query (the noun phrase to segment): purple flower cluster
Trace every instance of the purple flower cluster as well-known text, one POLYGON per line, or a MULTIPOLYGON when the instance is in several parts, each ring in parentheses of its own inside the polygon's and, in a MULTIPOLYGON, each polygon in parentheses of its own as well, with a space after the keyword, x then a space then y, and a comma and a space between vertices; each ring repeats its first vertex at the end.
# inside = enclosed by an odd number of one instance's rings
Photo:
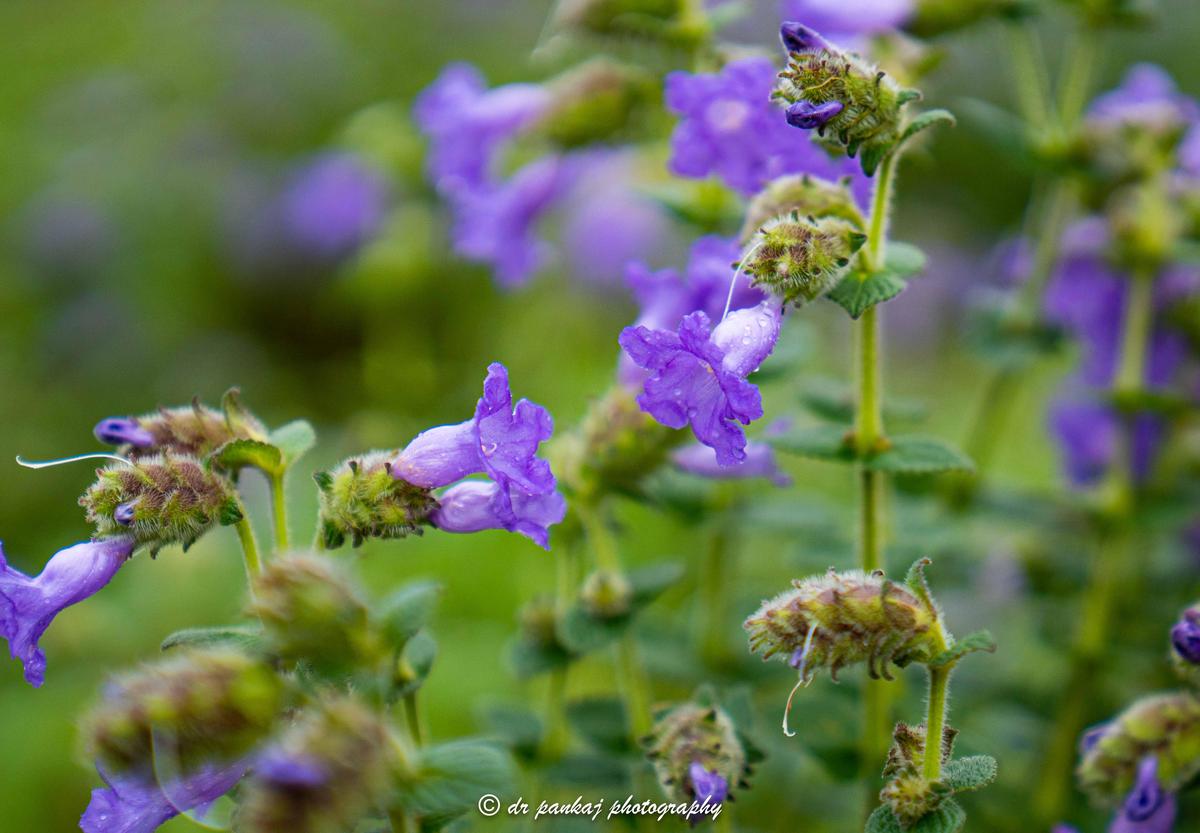
POLYGON ((691 74, 677 71, 667 76, 665 96, 667 107, 681 118, 672 135, 670 169, 680 176, 699 178, 716 175, 730 187, 744 194, 754 194, 774 178, 791 173, 807 173, 833 180, 846 175, 852 176, 854 192, 864 201, 869 193, 869 182, 853 159, 830 157, 819 145, 789 128, 783 113, 770 101, 777 74, 775 64, 767 58, 748 58, 730 62, 718 74, 691 74))
POLYGON ((450 487, 438 497, 439 507, 430 518, 434 526, 444 531, 465 533, 499 528, 523 534, 548 550, 548 527, 563 520, 566 502, 557 490, 556 479, 548 463, 536 455, 540 444, 553 435, 553 419, 545 409, 522 398, 514 407, 506 368, 497 362, 489 366, 483 392, 472 419, 453 425, 438 426, 424 431, 411 441, 390 464, 392 476, 426 489, 450 487), (488 476, 488 481, 463 479, 479 473, 488 476))

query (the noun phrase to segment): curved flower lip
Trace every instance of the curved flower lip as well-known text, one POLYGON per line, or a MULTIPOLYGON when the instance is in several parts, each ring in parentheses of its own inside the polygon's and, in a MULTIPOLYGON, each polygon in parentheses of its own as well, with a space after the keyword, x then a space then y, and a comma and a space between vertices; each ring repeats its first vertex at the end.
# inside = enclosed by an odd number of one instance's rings
POLYGON ((566 506, 564 498, 556 491, 533 495, 519 492, 511 496, 499 484, 478 480, 471 480, 456 484, 439 497, 439 508, 431 514, 430 521, 434 527, 446 532, 467 533, 495 529, 502 529, 524 535, 545 549, 549 550, 548 527, 561 522, 565 516, 566 506))
POLYGON ((819 129, 824 127, 831 119, 835 117, 845 108, 841 101, 831 101, 820 104, 815 104, 802 100, 791 105, 786 109, 785 114, 788 124, 801 129, 819 129))
POLYGON ((107 584, 132 553, 135 542, 130 538, 120 537, 81 543, 59 551, 50 559, 37 577, 31 577, 9 567, 0 546, 0 635, 8 641, 11 656, 22 661, 26 680, 36 688, 43 684, 46 659, 38 644, 39 639, 60 611, 91 596, 107 584))
POLYGON ((247 771, 244 761, 222 766, 206 765, 194 773, 184 776, 164 785, 155 780, 153 775, 127 774, 112 778, 97 765, 97 770, 106 787, 93 790, 89 804, 80 820, 80 828, 86 833, 150 833, 166 822, 182 813, 197 809, 202 810, 232 789, 247 771))
POLYGON ((801 23, 792 21, 785 21, 780 28, 780 36, 783 46, 789 53, 802 54, 821 51, 832 51, 833 47, 815 30, 801 23))
POLYGON ((1165 791, 1157 778, 1157 758, 1151 754, 1140 762, 1135 782, 1110 829, 1110 833, 1169 833, 1173 828, 1177 810, 1175 794, 1165 791))
POLYGON ((137 420, 129 418, 106 418, 97 423, 93 433, 99 441, 108 445, 118 446, 127 444, 140 448, 152 447, 155 443, 155 438, 150 432, 140 426, 137 420))

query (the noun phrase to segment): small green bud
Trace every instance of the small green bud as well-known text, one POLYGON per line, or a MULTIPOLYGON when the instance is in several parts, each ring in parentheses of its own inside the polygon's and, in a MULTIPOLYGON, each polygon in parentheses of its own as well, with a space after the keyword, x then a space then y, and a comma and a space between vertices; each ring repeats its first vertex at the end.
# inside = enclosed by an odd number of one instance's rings
POLYGON ((1200 771, 1200 700, 1188 692, 1173 692, 1145 697, 1137 701, 1110 722, 1087 732, 1081 743, 1081 760, 1077 770, 1077 776, 1081 789, 1097 801, 1112 806, 1121 802, 1134 784, 1139 764, 1148 755, 1156 756, 1158 778, 1166 792, 1176 792, 1200 771))
POLYGON ((657 779, 668 798, 674 802, 689 802, 698 797, 693 780, 693 765, 697 764, 710 774, 715 775, 724 781, 727 793, 731 793, 750 773, 745 748, 729 715, 719 706, 687 702, 672 708, 657 719, 644 743, 647 757, 651 760, 657 779))
POLYGON ((359 592, 338 564, 314 554, 295 553, 273 559, 254 579, 251 610, 262 622, 266 636, 278 656, 289 662, 303 661, 322 671, 338 672, 375 664, 383 649, 380 638, 370 626, 368 609, 359 592))
POLYGON ((581 600, 586 610, 595 617, 607 619, 623 616, 629 612, 632 598, 632 589, 628 580, 620 573, 603 570, 594 571, 586 580, 581 591, 581 600))
MULTIPOLYGON (((879 795, 881 802, 889 806, 902 827, 906 829, 937 808, 954 791, 942 782, 931 782, 925 779, 922 773, 926 741, 925 725, 914 726, 898 723, 894 732, 894 743, 890 749, 883 774, 887 782, 879 795)), ((943 763, 950 761, 956 731, 948 726, 944 728, 940 752, 943 763)))
POLYGON ((181 543, 185 550, 215 524, 230 525, 242 519, 242 513, 232 483, 193 457, 164 455, 139 458, 131 464, 117 463, 97 471, 97 480, 78 501, 86 510, 87 520, 96 526, 96 537, 132 536, 138 545, 150 547, 152 555, 171 543, 181 543))
POLYGON ((320 522, 324 544, 329 549, 340 547, 349 537, 355 547, 368 538, 394 539, 420 533, 429 516, 438 506, 431 490, 413 485, 392 475, 389 462, 396 456, 396 452, 376 451, 349 459, 328 472, 318 472, 313 476, 319 487, 320 522))
POLYGON ((230 761, 242 756, 269 733, 284 703, 281 679, 263 662, 229 650, 196 650, 148 666, 112 680, 100 702, 85 721, 89 751, 115 773, 133 769, 153 770, 156 754, 172 756, 164 760, 177 763, 181 772, 188 772, 205 763, 230 761))
POLYGON ((540 132, 546 139, 564 149, 572 149, 596 143, 618 139, 633 129, 648 105, 658 94, 654 81, 639 70, 604 59, 594 59, 567 71, 549 83, 550 103, 539 121, 540 132))
POLYGON ((865 225, 863 217, 850 190, 848 178, 835 182, 805 174, 791 174, 774 179, 749 202, 740 236, 743 243, 748 243, 755 234, 773 219, 795 216, 821 218, 831 217, 843 220, 861 232, 865 225))
POLYGON ((856 226, 842 219, 806 217, 794 213, 785 217, 773 219, 764 224, 748 245, 746 253, 739 267, 752 277, 752 284, 765 289, 780 297, 784 302, 798 305, 815 300, 829 291, 848 270, 852 259, 867 239, 856 226))

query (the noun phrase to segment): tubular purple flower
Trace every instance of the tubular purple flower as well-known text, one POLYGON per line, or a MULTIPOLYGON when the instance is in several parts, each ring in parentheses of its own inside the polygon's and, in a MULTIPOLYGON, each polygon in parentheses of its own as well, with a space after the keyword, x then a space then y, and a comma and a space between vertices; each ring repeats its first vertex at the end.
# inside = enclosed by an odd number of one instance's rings
POLYGON ((723 802, 728 795, 728 783, 725 778, 716 772, 707 770, 700 762, 694 761, 690 764, 688 772, 693 793, 697 801, 702 803, 719 804, 723 802))
POLYGON ((321 156, 299 171, 283 195, 282 205, 284 222, 290 238, 302 250, 324 259, 334 260, 351 254, 375 233, 383 219, 386 208, 386 185, 382 178, 351 153, 332 153, 321 156))
POLYGON ((499 484, 470 479, 451 487, 439 497, 439 507, 430 515, 430 521, 434 527, 446 532, 467 533, 495 529, 501 529, 525 535, 544 549, 549 549, 548 527, 562 521, 566 510, 565 499, 556 491, 539 494, 516 493, 509 495, 499 484))
POLYGON ((52 557, 38 576, 30 577, 10 567, 0 545, 0 633, 8 642, 11 655, 22 662, 26 681, 37 688, 43 684, 46 659, 38 644, 39 639, 60 611, 89 597, 106 585, 131 554, 134 544, 131 538, 113 538, 81 543, 59 551, 52 557))
POLYGON ((795 21, 785 21, 780 28, 780 36, 782 44, 788 53, 803 54, 822 51, 827 51, 833 48, 814 28, 795 21))
POLYGON ((1177 812, 1177 802, 1174 794, 1164 790, 1157 777, 1157 758, 1149 755, 1140 763, 1136 780, 1125 801, 1109 828, 1109 833, 1171 833, 1177 812))
POLYGON ((758 388, 745 380, 773 350, 780 331, 781 311, 778 301, 767 299, 754 308, 733 312, 714 329, 704 311, 685 316, 676 333, 639 326, 625 328, 620 337, 620 344, 637 365, 651 372, 637 400, 641 408, 662 424, 679 429, 690 425, 697 440, 715 450, 718 464, 728 466, 746 460, 746 437, 736 423, 747 425, 764 414, 758 388))
POLYGON ((197 809, 202 811, 234 787, 245 773, 246 765, 241 762, 221 767, 206 766, 167 785, 160 785, 152 776, 129 774, 111 778, 97 767, 106 787, 93 790, 90 802, 80 821, 80 828, 86 833, 150 833, 169 820, 185 812, 197 809))
POLYGON ((1171 641, 1173 648, 1177 655, 1187 662, 1194 665, 1200 664, 1200 609, 1188 609, 1183 616, 1171 629, 1171 641))
POLYGON ((145 448, 154 445, 155 441, 153 435, 132 418, 106 418, 97 423, 93 432, 96 438, 101 442, 108 445, 118 446, 127 444, 140 448, 145 448))
POLYGON ((819 129, 844 109, 844 105, 839 101, 832 101, 821 104, 816 104, 803 100, 789 106, 785 112, 785 118, 789 125, 802 129, 819 129))
POLYGON ((773 448, 764 442, 749 441, 745 448, 745 458, 741 463, 731 466, 722 466, 717 461, 714 449, 698 443, 683 447, 672 454, 672 461, 681 470, 702 477, 713 479, 747 479, 762 478, 770 480, 776 486, 784 487, 791 484, 792 478, 779 468, 773 448))

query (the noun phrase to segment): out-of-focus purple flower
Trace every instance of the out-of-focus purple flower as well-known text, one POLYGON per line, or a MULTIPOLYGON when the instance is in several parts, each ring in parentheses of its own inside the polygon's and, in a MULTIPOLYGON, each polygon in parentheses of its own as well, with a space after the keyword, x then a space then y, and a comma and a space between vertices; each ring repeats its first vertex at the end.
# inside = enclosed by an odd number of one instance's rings
POLYGON ((858 36, 877 34, 898 28, 908 20, 914 12, 915 0, 782 0, 782 20, 796 21, 820 32, 839 42, 858 36))
POLYGON ((719 74, 670 73, 666 78, 665 99, 668 108, 682 117, 672 134, 670 168, 675 174, 699 179, 714 174, 732 188, 744 194, 753 194, 774 178, 787 173, 811 173, 834 181, 844 175, 852 176, 856 195, 864 201, 869 191, 869 181, 851 158, 834 159, 814 142, 799 138, 770 98, 776 80, 776 66, 767 58, 748 58, 728 63, 719 74))
POLYGON ((764 414, 758 388, 745 380, 773 350, 780 331, 781 311, 778 301, 767 299, 754 308, 735 311, 713 329, 705 312, 695 312, 685 316, 676 332, 637 326, 625 328, 620 337, 620 344, 637 365, 651 372, 637 400, 641 408, 662 424, 677 429, 690 425, 697 440, 715 450, 718 464, 730 466, 746 460, 746 437, 736 423, 747 425, 764 414))
POLYGON ((1200 177, 1200 122, 1191 127, 1180 143, 1177 149, 1177 155, 1178 165, 1183 174, 1192 178, 1200 177))
POLYGON ((339 259, 353 252, 377 231, 386 210, 386 185, 382 178, 354 155, 347 153, 331 153, 319 157, 297 173, 284 192, 282 209, 285 227, 292 242, 303 251, 326 260, 339 259))
POLYGON ((696 801, 713 805, 720 804, 727 798, 729 786, 727 780, 717 772, 707 770, 699 761, 694 761, 689 766, 688 775, 696 801))
POLYGON ((1178 622, 1171 629, 1171 642, 1176 653, 1187 662, 1193 664, 1200 664, 1200 609, 1193 608, 1186 611, 1178 622))
POLYGON ((41 687, 47 659, 37 643, 56 615, 64 609, 89 597, 104 587, 133 552, 133 540, 126 537, 81 543, 59 551, 48 562, 38 576, 30 577, 10 567, 0 545, 0 633, 8 642, 11 655, 23 663, 25 679, 33 686, 41 687))
POLYGON ((550 101, 550 93, 544 86, 530 84, 511 84, 488 90, 479 70, 467 64, 455 64, 448 67, 417 99, 414 112, 419 128, 430 138, 429 171, 431 179, 442 194, 448 196, 492 186, 496 175, 495 162, 501 146, 539 118, 550 101))
POLYGON ((672 460, 677 467, 691 474, 712 479, 744 479, 765 478, 782 487, 791 484, 792 478, 779 468, 772 447, 766 443, 755 441, 748 441, 745 448, 745 458, 741 463, 731 466, 723 466, 718 463, 714 449, 698 443, 686 446, 675 451, 672 455, 672 460))
POLYGON ((1109 828, 1109 833, 1171 833, 1177 813, 1177 803, 1175 794, 1164 790, 1157 777, 1157 757, 1149 756, 1140 763, 1136 780, 1123 805, 1114 818, 1109 828))
POLYGON ((580 159, 560 156, 549 156, 527 164, 503 183, 460 192, 452 201, 455 216, 453 236, 456 250, 466 258, 489 264, 502 284, 510 287, 522 284, 541 267, 547 256, 547 245, 537 237, 537 224, 574 181, 580 159))
POLYGON ((262 753, 257 759, 254 766, 255 777, 273 785, 289 788, 313 789, 326 783, 329 778, 328 768, 318 759, 311 755, 291 752, 279 746, 272 746, 262 753))
POLYGON ((234 787, 244 774, 247 765, 241 762, 220 767, 206 765, 193 774, 185 776, 165 785, 160 785, 151 775, 131 774, 111 778, 97 768, 106 787, 93 790, 90 802, 80 821, 80 828, 86 833, 150 833, 169 820, 185 812, 204 809, 234 787))
POLYGON ((1068 478, 1074 485, 1083 486, 1096 483, 1104 474, 1117 451, 1119 433, 1118 423, 1112 411, 1102 404, 1088 401, 1063 401, 1052 407, 1050 416, 1052 432, 1059 446, 1068 478))
POLYGON ((140 426, 137 420, 129 418, 106 418, 97 423, 94 429, 94 436, 101 442, 108 445, 118 446, 127 444, 140 448, 146 448, 154 445, 155 440, 153 435, 148 431, 140 426))
POLYGON ((1158 66, 1147 63, 1140 63, 1129 69, 1118 87, 1097 97, 1088 110, 1087 119, 1095 124, 1118 125, 1141 125, 1153 128, 1195 123, 1200 116, 1200 112, 1195 101, 1179 92, 1174 81, 1168 73, 1158 66))
POLYGON ((539 494, 529 494, 517 491, 509 496, 499 484, 478 480, 468 480, 451 487, 438 497, 439 506, 429 517, 434 527, 447 532, 467 533, 493 529, 502 529, 524 535, 545 549, 549 549, 548 527, 562 521, 565 515, 566 505, 562 495, 556 491, 539 494))
POLYGON ((1082 733, 1078 745, 1079 754, 1083 756, 1090 752, 1109 729, 1110 723, 1103 723, 1088 728, 1082 733))

